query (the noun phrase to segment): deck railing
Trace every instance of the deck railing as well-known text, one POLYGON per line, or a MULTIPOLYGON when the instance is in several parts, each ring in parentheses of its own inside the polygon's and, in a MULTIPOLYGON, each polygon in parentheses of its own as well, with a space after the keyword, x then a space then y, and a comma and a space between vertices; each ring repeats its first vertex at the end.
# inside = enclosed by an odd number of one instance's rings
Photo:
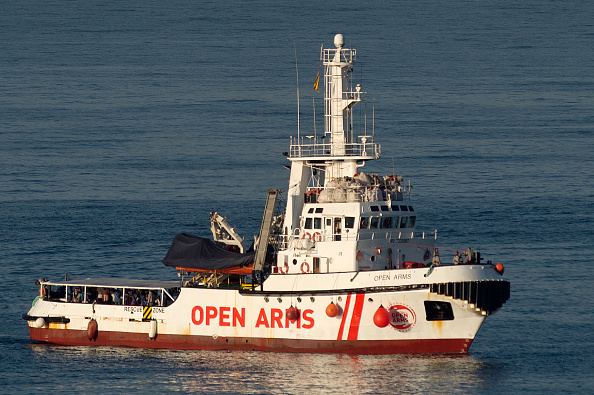
MULTIPOLYGON (((303 138, 299 141, 292 138, 290 148, 290 158, 317 157, 350 157, 379 158, 381 154, 381 145, 376 143, 342 143, 338 144, 322 143, 320 144, 314 141, 311 143, 304 143, 303 138)), ((313 140, 316 138, 312 138, 309 140, 313 140)))
POLYGON ((408 187, 395 184, 394 185, 370 186, 353 185, 344 187, 340 186, 336 187, 327 187, 323 188, 309 187, 305 200, 306 203, 343 203, 366 202, 391 201, 400 201, 404 200, 404 193, 408 191, 408 187))
POLYGON ((384 232, 378 231, 370 231, 366 229, 359 230, 359 232, 349 229, 345 229, 340 233, 329 233, 325 232, 321 229, 305 229, 300 232, 296 229, 295 234, 287 236, 282 236, 279 244, 281 249, 285 249, 297 242, 301 242, 301 249, 307 249, 310 247, 315 247, 316 243, 322 242, 339 241, 381 240, 400 241, 407 241, 415 237, 422 239, 437 239, 437 230, 429 231, 405 230, 384 232))

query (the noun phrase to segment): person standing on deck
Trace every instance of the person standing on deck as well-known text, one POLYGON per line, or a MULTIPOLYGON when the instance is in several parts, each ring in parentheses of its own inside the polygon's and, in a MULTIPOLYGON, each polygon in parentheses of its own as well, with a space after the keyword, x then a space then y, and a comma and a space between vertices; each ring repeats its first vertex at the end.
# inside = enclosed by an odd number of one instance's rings
POLYGON ((466 252, 464 253, 466 257, 466 264, 473 264, 475 259, 474 258, 474 253, 471 249, 471 247, 468 247, 466 252))
POLYGON ((432 266, 441 266, 441 263, 438 250, 436 249, 435 249, 433 258, 432 262, 432 266))

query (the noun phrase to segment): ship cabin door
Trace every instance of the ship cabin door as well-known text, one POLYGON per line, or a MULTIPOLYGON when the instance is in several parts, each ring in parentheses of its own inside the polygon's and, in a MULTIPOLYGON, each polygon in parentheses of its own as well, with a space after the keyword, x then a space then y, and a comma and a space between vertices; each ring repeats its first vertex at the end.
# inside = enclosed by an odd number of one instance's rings
POLYGON ((341 241, 342 225, 342 218, 340 217, 333 217, 331 218, 326 218, 326 232, 331 234, 332 236, 332 240, 335 241, 341 241))

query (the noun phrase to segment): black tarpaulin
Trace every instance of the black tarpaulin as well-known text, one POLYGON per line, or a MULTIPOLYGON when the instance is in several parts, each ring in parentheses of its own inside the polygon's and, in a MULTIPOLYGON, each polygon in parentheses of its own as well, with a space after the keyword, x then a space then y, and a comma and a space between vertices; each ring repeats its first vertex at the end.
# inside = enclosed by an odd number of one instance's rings
POLYGON ((255 251, 251 251, 243 254, 228 251, 207 238, 204 238, 183 233, 176 236, 165 257, 162 261, 166 266, 185 268, 192 268, 206 270, 218 270, 247 265, 253 263, 255 251))

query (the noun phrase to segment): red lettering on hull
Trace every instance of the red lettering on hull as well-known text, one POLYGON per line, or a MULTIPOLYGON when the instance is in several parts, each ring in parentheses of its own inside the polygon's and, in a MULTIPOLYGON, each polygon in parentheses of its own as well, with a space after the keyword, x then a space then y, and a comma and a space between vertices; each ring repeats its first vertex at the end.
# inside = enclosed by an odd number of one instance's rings
POLYGON ((305 329, 309 329, 313 328, 314 324, 314 320, 311 316, 312 313, 313 315, 313 310, 309 309, 305 309, 307 310, 303 310, 303 312, 298 322, 302 317, 304 322, 302 327, 305 329))
POLYGON ((283 316, 283 311, 280 309, 273 308, 272 310, 271 308, 271 322, 272 328, 283 328, 283 326, 281 321, 283 316))
MULTIPOLYGON (((195 325, 199 325, 227 327, 245 327, 245 308, 238 309, 229 307, 201 306, 193 306, 191 314, 191 322, 195 325)), ((269 328, 280 328, 278 329, 289 328, 292 324, 298 329, 310 329, 314 327, 315 323, 313 316, 313 310, 307 309, 301 311, 298 320, 289 320, 282 309, 272 308, 269 313, 263 308, 261 308, 255 323, 256 328, 262 327, 269 328)))
POLYGON ((265 310, 262 308, 259 313, 257 321, 255 326, 256 328, 262 325, 267 328, 269 328, 269 324, 267 316, 265 310))
POLYGON ((204 312, 201 306, 196 306, 192 309, 192 313, 191 318, 194 325, 201 325, 203 321, 204 317, 204 312), (197 313, 199 313, 199 318, 197 318, 197 313))
POLYGON ((201 306, 194 306, 191 313, 191 320, 194 325, 202 325, 203 323, 208 326, 217 324, 222 327, 245 327, 245 308, 238 309, 236 308, 207 306, 204 308, 201 306))
POLYGON ((230 314, 229 316, 230 311, 230 307, 221 307, 220 309, 219 322, 219 326, 223 327, 224 326, 231 326, 231 324, 228 320, 230 319, 230 314))

